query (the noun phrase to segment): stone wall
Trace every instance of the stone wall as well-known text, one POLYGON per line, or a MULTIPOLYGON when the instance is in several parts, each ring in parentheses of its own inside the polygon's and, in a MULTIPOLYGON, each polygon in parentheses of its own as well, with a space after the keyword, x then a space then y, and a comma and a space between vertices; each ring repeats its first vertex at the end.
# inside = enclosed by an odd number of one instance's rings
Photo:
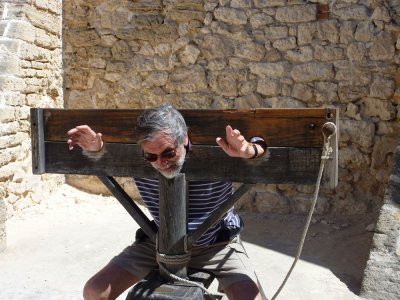
MULTIPOLYGON (((180 108, 246 108, 269 107, 338 107, 341 113, 340 132, 339 185, 335 191, 323 190, 316 209, 317 213, 361 214, 373 211, 380 207, 393 160, 393 153, 400 134, 400 95, 398 66, 400 59, 400 3, 395 0, 342 0, 328 1, 282 0, 117 0, 64 0, 65 103, 68 108, 139 108, 150 107, 168 101, 180 108)), ((313 186, 259 185, 239 207, 258 212, 303 213, 308 210, 313 190, 313 186)), ((73 179, 69 181, 86 187, 81 178, 73 179)))
POLYGON ((42 0, 8 0, 0 2, 0 167, 0 250, 5 244, 5 221, 7 217, 12 215, 27 206, 39 203, 61 182, 62 177, 53 175, 33 176, 31 171, 30 134, 29 111, 30 107, 62 107, 62 78, 61 23, 61 0, 46 1, 42 0))
POLYGON ((391 174, 384 198, 384 204, 381 209, 373 240, 373 244, 363 279, 361 295, 367 299, 380 300, 394 300, 400 298, 400 143, 397 147, 395 163, 392 174, 391 174))

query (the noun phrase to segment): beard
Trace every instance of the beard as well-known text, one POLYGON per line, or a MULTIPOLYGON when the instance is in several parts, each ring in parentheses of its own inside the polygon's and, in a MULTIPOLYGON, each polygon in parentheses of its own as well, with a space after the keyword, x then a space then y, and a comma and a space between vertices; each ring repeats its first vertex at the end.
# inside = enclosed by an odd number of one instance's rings
POLYGON ((153 167, 158 171, 165 177, 168 179, 171 179, 177 176, 180 172, 183 166, 185 159, 185 148, 183 144, 178 147, 179 151, 181 154, 178 160, 176 161, 170 161, 165 165, 163 169, 157 167, 152 164, 153 167))

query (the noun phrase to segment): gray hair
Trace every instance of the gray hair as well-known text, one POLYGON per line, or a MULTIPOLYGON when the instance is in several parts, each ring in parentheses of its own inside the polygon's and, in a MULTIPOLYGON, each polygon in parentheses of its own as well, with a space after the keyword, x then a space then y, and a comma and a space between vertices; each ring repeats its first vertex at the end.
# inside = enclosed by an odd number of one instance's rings
POLYGON ((162 133, 174 139, 177 144, 182 144, 184 141, 187 134, 188 129, 184 119, 180 112, 177 111, 171 104, 167 103, 155 108, 150 109, 146 109, 143 114, 137 117, 136 135, 139 144, 146 140, 150 140, 154 139, 156 133, 162 133))

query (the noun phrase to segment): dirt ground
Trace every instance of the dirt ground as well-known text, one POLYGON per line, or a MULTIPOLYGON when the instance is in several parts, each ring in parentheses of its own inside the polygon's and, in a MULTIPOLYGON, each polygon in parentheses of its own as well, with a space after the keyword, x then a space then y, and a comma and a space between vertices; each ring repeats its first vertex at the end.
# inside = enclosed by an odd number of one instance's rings
MULTIPOLYGON (((138 227, 117 201, 111 197, 87 194, 64 184, 51 198, 40 205, 28 209, 7 221, 7 247, 4 253, 0 253, 0 299, 63 299, 82 299, 81 291, 85 281, 112 257, 133 241, 135 232, 138 227)), ((372 235, 370 230, 374 220, 370 216, 342 217, 325 217, 315 216, 303 249, 303 253, 286 285, 277 299, 287 300, 300 299, 314 300, 362 299, 357 296, 369 251, 372 235)), ((246 226, 242 237, 247 251, 256 269, 260 281, 267 296, 271 298, 283 280, 292 263, 306 216, 291 216, 261 215, 242 213, 246 226)), ((125 293, 118 299, 125 299, 125 293)))

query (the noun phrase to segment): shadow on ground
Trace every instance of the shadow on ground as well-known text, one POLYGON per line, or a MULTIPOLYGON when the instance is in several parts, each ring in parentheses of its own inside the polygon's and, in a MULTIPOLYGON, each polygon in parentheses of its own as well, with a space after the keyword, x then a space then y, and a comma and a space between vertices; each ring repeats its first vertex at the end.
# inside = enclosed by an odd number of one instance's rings
MULTIPOLYGON (((302 252, 301 259, 308 262, 327 268, 344 283, 353 293, 358 294, 360 290, 364 269, 369 256, 373 233, 373 226, 376 222, 376 217, 369 215, 340 217, 336 216, 323 216, 314 217, 309 229, 302 252)), ((306 216, 280 215, 266 215, 262 216, 245 213, 241 214, 245 224, 245 229, 242 235, 242 239, 246 242, 294 257, 297 251, 297 249, 306 220, 306 216)))

